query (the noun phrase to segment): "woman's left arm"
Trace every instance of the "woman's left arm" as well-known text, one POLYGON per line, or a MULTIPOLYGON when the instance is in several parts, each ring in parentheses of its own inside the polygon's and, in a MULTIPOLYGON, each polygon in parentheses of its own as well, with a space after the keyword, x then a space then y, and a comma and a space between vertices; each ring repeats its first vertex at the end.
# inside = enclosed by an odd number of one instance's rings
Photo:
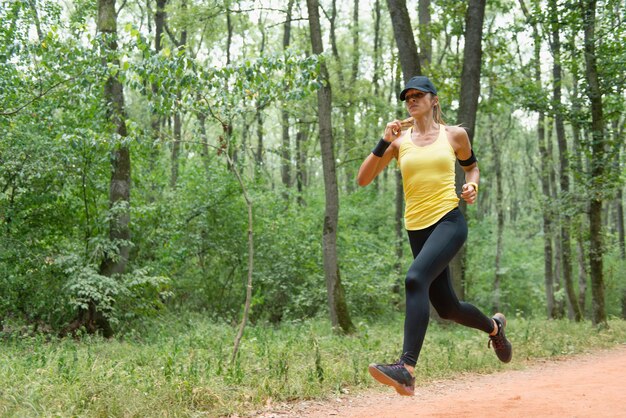
POLYGON ((451 142, 456 155, 465 173, 465 183, 462 187, 461 197, 469 204, 473 204, 477 198, 478 188, 480 177, 479 169, 466 130, 460 127, 449 127, 451 142))

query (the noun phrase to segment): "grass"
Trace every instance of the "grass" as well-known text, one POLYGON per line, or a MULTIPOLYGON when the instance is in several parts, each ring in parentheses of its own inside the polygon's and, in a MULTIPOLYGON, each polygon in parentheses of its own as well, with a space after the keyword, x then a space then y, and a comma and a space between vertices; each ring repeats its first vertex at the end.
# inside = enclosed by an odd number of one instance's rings
MULTIPOLYGON (((44 336, 21 337, 7 336, 0 340, 0 417, 42 416, 127 417, 180 417, 242 415, 261 408, 268 403, 328 397, 347 391, 356 392, 376 385, 367 373, 367 364, 374 362, 397 360, 401 346, 402 319, 372 324, 359 324, 357 336, 343 337, 333 334, 325 320, 269 326, 248 327, 236 363, 229 365, 235 328, 205 320, 197 315, 161 320, 142 333, 130 332, 122 339, 108 341, 94 337, 47 341, 44 336)), ((502 369, 524 367, 526 360, 575 354, 626 343, 626 321, 610 320, 608 329, 599 330, 586 323, 508 318, 508 335, 514 346, 514 361, 509 365, 500 364, 487 345, 487 338, 481 332, 454 325, 431 324, 416 371, 419 384, 468 372, 490 373, 502 369)))

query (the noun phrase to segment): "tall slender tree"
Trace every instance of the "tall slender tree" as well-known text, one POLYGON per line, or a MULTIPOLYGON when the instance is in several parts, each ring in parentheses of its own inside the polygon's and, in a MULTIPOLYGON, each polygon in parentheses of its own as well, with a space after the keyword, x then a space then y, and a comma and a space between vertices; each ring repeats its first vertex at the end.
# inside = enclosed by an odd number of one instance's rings
MULTIPOLYGON (((480 88, 481 63, 482 59, 482 37, 486 0, 469 0, 465 21, 465 47, 463 51, 463 66, 461 75, 459 107, 456 121, 466 129, 469 137, 470 143, 473 144, 474 133, 480 88)), ((451 266, 453 285, 460 298, 464 298, 465 266, 466 250, 463 246, 453 260, 451 266)), ((457 185, 464 183, 464 171, 457 166, 456 175, 457 185)), ((462 199, 459 206, 465 211, 466 204, 462 199)))
POLYGON ((379 81, 381 77, 381 67, 382 69, 381 60, 381 32, 380 28, 381 24, 381 5, 380 0, 375 0, 373 14, 374 12, 374 37, 373 54, 374 66, 372 83, 374 88, 374 94, 377 96, 379 92, 379 81))
POLYGON ((431 12, 430 10, 431 0, 419 0, 418 7, 419 33, 419 43, 420 51, 419 55, 421 71, 427 74, 429 73, 428 69, 432 60, 432 35, 430 30, 431 20, 431 12))
MULTIPOLYGON (((323 230, 323 241, 324 267, 331 322, 334 328, 339 328, 346 333, 352 333, 355 329, 350 317, 341 280, 337 252, 337 235, 339 208, 339 203, 336 166, 334 154, 334 144, 332 130, 332 96, 330 82, 326 65, 322 61, 320 71, 322 85, 318 90, 318 119, 325 191, 325 210, 323 230)), ((307 5, 312 49, 313 53, 320 56, 324 53, 319 15, 319 5, 317 0, 307 0, 307 5)))
POLYGON ((600 86, 596 50, 596 34, 595 30, 596 18, 596 0, 581 0, 580 4, 583 11, 584 44, 586 71, 586 78, 588 85, 588 95, 591 105, 591 133, 592 139, 591 152, 591 180, 589 218, 590 248, 590 269, 592 293, 592 321, 594 325, 607 325, 604 289, 603 255, 602 222, 604 167, 606 160, 607 146, 604 131, 604 123, 602 93, 600 86))
MULTIPOLYGON (((173 120, 173 138, 171 152, 170 183, 170 188, 175 188, 178 182, 179 170, 179 163, 182 140, 182 115, 180 109, 174 109, 173 120)), ((182 27, 178 39, 169 27, 165 19, 164 27, 174 45, 181 51, 186 54, 188 35, 188 29, 184 26, 182 27)), ((181 0, 181 13, 186 14, 188 9, 187 0, 181 0)), ((177 92, 177 99, 180 99, 180 92, 177 92)))
MULTIPOLYGON (((116 254, 107 254, 100 266, 100 274, 107 276, 124 273, 129 258, 131 233, 130 228, 130 205, 131 167, 130 150, 126 141, 127 133, 124 97, 123 86, 117 73, 110 73, 104 88, 104 97, 106 101, 107 114, 118 140, 111 156, 111 178, 109 192, 110 207, 112 211, 109 227, 109 238, 116 248, 116 254)), ((115 0, 98 0, 98 11, 97 30, 103 35, 102 52, 102 64, 105 68, 111 65, 115 67, 119 67, 119 59, 117 55, 117 13, 115 7, 115 0)), ((111 326, 94 301, 90 301, 86 319, 89 329, 100 329, 106 337, 110 337, 113 333, 111 326)))
POLYGON ((399 57, 404 81, 407 82, 411 77, 421 74, 421 70, 420 61, 414 36, 408 11, 406 5, 406 0, 387 0, 389 10, 399 57))
MULTIPOLYGON (((291 142, 289 128, 289 112, 287 111, 286 104, 283 103, 281 111, 282 140, 280 149, 281 165, 281 179, 284 186, 288 188, 292 187, 291 162, 291 142)), ((289 0, 287 5, 286 16, 284 25, 282 46, 284 51, 287 51, 290 45, 291 39, 292 14, 293 10, 294 0, 289 0)))
MULTIPOLYGON (((551 40, 550 45, 552 52, 553 59, 552 76, 553 108, 557 109, 554 115, 555 127, 558 147, 560 172, 560 200, 562 204, 569 205, 570 181, 570 174, 568 150, 561 102, 562 94, 561 86, 562 80, 561 48, 559 14, 557 8, 556 0, 549 0, 549 13, 551 40)), ((570 230, 571 224, 571 217, 566 210, 560 210, 560 219, 561 261, 563 278, 570 308, 576 321, 582 320, 582 312, 579 306, 572 279, 572 264, 570 230)))
MULTIPOLYGON (((405 0, 387 0, 387 2, 394 31, 394 37, 398 51, 399 65, 404 83, 408 82, 410 78, 421 73, 420 61, 405 0)), ((399 270, 401 265, 400 261, 403 254, 403 222, 402 215, 404 211, 404 198, 402 180, 400 172, 396 170, 395 177, 395 220, 396 242, 396 252, 397 258, 396 269, 399 270)), ((402 84, 397 76, 395 86, 395 92, 399 92, 402 84)), ((399 292, 399 286, 395 287, 399 292)), ((400 117, 400 113, 396 116, 400 117)))
MULTIPOLYGON (((553 228, 553 214, 552 207, 550 173, 552 162, 551 155, 547 152, 545 131, 546 117, 541 105, 537 110, 537 141, 539 152, 539 175, 543 197, 541 205, 544 247, 544 278, 546 301, 546 309, 547 317, 551 319, 557 316, 554 291, 553 248, 552 240, 553 228)), ((523 0, 519 0, 521 8, 532 29, 533 47, 533 55, 532 70, 537 92, 542 91, 541 62, 541 53, 542 39, 536 15, 530 11, 523 0)))

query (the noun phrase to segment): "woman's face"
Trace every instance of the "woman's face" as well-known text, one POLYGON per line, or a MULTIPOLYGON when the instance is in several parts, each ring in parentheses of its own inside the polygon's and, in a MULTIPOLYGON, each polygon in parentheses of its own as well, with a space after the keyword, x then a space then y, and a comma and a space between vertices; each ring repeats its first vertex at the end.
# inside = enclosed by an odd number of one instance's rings
POLYGON ((424 92, 414 89, 410 89, 405 96, 405 104, 408 111, 412 115, 425 113, 432 110, 437 103, 437 96, 434 96, 430 93, 424 92))

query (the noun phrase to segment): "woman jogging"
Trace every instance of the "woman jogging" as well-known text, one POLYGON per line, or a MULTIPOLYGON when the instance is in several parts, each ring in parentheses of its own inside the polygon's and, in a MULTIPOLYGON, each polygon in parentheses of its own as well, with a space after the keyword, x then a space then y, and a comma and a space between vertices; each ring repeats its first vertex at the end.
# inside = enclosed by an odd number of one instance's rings
POLYGON ((473 305, 459 301, 453 289, 448 265, 467 239, 467 225, 458 205, 459 200, 455 190, 455 158, 465 170, 465 181, 460 197, 470 204, 474 203, 478 194, 479 169, 466 132, 463 128, 444 125, 436 89, 428 77, 418 76, 410 79, 400 96, 411 116, 412 125, 403 133, 403 122, 396 120, 386 125, 383 137, 362 164, 357 177, 359 185, 366 186, 386 167, 393 158, 397 159, 402 175, 405 200, 405 223, 414 259, 407 273, 405 282, 406 300, 403 351, 398 362, 391 364, 371 364, 368 371, 379 382, 394 387, 400 395, 414 395, 414 368, 421 350, 429 320, 429 299, 441 318, 451 320, 463 325, 481 330, 489 334, 489 345, 493 345, 497 357, 504 363, 512 359, 512 346, 505 336, 505 316, 498 312, 490 319, 473 305))

